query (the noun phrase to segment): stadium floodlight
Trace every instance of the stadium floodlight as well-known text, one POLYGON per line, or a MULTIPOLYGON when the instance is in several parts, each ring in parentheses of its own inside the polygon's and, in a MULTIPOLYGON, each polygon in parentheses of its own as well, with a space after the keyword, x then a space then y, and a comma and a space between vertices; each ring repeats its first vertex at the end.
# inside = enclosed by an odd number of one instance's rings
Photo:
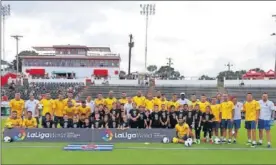
POLYGON ((18 76, 19 70, 19 51, 18 53, 19 42, 20 38, 24 37, 20 35, 12 35, 11 37, 15 39, 16 41, 16 60, 17 64, 16 62, 17 69, 16 67, 17 74, 18 76))
POLYGON ((148 17, 151 16, 155 15, 155 4, 140 4, 140 9, 141 7, 140 13, 141 15, 146 17, 146 25, 145 40, 145 70, 147 67, 147 45, 148 29, 148 17))
POLYGON ((5 60, 5 21, 8 16, 10 16, 10 5, 1 5, 1 14, 3 21, 3 27, 2 25, 3 29, 3 60, 5 60))

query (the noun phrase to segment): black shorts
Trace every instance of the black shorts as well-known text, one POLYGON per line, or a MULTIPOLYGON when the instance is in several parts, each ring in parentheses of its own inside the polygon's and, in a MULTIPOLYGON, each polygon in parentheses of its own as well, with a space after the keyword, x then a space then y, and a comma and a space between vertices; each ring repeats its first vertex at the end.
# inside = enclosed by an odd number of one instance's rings
POLYGON ((190 122, 188 123, 187 123, 190 129, 192 129, 192 123, 190 122))

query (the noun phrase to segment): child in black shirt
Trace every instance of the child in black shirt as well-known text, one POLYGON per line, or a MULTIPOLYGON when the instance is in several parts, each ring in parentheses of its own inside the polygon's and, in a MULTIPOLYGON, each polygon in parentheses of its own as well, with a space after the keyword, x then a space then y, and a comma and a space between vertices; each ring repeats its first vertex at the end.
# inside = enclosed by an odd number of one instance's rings
POLYGON ((206 107, 206 111, 207 112, 203 113, 202 118, 203 128, 204 134, 204 138, 206 141, 207 143, 212 137, 212 125, 214 116, 215 115, 211 114, 211 110, 210 106, 208 106, 206 107), (209 135, 209 139, 208 137, 207 135, 209 135))
POLYGON ((45 120, 43 120, 42 124, 43 128, 55 128, 55 125, 53 124, 55 124, 53 120, 52 121, 52 117, 50 113, 46 113, 45 116, 45 120))

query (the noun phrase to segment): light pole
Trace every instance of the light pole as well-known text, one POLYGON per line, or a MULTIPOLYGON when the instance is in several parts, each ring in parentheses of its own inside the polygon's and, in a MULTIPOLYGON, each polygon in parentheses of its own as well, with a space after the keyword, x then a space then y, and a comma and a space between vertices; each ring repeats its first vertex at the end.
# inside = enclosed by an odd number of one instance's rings
POLYGON ((14 36, 10 36, 16 40, 16 64, 17 68, 16 69, 18 75, 19 72, 19 54, 18 50, 19 44, 18 46, 20 38, 24 37, 23 36, 17 35, 12 35, 14 36))
POLYGON ((151 16, 155 15, 155 4, 140 4, 141 11, 140 12, 141 15, 146 17, 146 25, 145 40, 145 68, 147 71, 147 44, 148 28, 148 17, 151 16))
MULTIPOLYGON (((276 51, 275 54, 275 60, 274 73, 275 74, 274 77, 276 80, 276 51)), ((271 36, 276 36, 276 33, 272 33, 271 36)), ((272 17, 276 18, 276 15, 272 15, 272 17)))
POLYGON ((5 5, 1 6, 1 15, 3 19, 3 60, 5 60, 5 20, 9 15, 10 17, 10 5, 5 5))

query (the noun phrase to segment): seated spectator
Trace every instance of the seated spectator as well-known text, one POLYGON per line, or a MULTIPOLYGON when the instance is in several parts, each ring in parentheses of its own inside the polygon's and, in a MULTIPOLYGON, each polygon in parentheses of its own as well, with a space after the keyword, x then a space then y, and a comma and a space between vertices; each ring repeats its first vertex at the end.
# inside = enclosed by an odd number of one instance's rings
POLYGON ((52 121, 52 117, 50 113, 46 113, 45 116, 45 120, 42 121, 42 127, 45 128, 55 128, 55 125, 53 119, 52 121))

